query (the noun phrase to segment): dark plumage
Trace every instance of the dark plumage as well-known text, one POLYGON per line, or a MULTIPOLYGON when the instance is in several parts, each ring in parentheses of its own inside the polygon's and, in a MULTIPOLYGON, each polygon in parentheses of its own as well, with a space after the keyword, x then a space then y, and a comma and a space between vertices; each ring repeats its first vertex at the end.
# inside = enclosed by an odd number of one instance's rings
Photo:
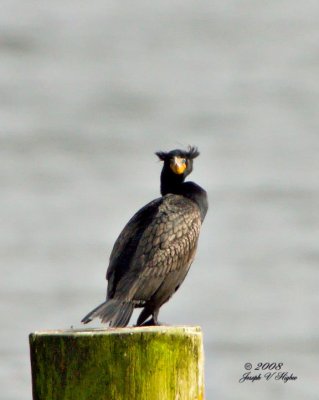
POLYGON ((108 281, 107 299, 83 318, 82 323, 89 323, 93 318, 98 317, 104 322, 116 327, 127 325, 133 312, 134 308, 143 308, 136 325, 141 325, 151 316, 153 317, 144 324, 158 324, 158 315, 160 307, 174 294, 183 281, 194 258, 201 226, 208 208, 206 191, 193 182, 184 182, 186 176, 192 171, 193 159, 200 154, 195 147, 190 147, 188 151, 174 150, 170 152, 156 152, 159 159, 164 162, 161 177, 161 197, 147 204, 134 215, 124 228, 115 243, 111 255, 106 277, 108 281))

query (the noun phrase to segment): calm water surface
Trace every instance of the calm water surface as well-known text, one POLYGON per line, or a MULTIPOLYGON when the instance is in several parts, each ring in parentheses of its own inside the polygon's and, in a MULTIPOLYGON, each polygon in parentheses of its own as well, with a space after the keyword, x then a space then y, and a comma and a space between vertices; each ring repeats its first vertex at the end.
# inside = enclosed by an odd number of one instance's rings
POLYGON ((181 290, 161 311, 160 319, 171 324, 199 324, 204 329, 206 353, 206 399, 233 400, 249 399, 318 400, 319 312, 319 259, 318 172, 319 168, 318 109, 319 95, 318 2, 278 1, 171 2, 163 1, 157 4, 142 1, 135 3, 108 1, 57 1, 49 4, 12 0, 2 3, 0 17, 0 202, 1 302, 0 359, 1 399, 24 400, 32 398, 27 336, 29 332, 49 328, 80 327, 80 318, 103 299, 106 287, 104 277, 111 248, 122 227, 137 209, 159 195, 160 165, 153 152, 196 144, 202 154, 196 161, 192 178, 209 192, 210 209, 203 227, 197 258, 181 290), (245 362, 283 362, 285 370, 298 376, 296 382, 258 382, 239 384, 245 362))

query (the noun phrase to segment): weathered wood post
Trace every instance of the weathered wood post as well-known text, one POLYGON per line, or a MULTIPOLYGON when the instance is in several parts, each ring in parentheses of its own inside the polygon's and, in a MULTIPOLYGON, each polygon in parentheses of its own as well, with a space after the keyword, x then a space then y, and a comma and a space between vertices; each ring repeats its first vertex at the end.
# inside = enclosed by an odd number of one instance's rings
POLYGON ((103 330, 99 329, 67 330, 36 332, 30 334, 30 344, 33 390, 33 400, 164 400, 200 400, 204 398, 203 347, 201 327, 176 327, 160 326, 158 327, 121 328, 103 330))

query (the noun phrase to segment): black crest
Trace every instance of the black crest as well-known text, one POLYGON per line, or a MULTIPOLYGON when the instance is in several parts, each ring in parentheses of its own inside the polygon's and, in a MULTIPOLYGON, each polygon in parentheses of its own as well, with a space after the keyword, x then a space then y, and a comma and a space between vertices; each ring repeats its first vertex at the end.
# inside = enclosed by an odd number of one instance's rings
POLYGON ((165 161, 166 159, 170 159, 171 157, 176 156, 184 157, 188 159, 193 159, 197 157, 200 154, 196 146, 188 146, 188 148, 186 151, 177 149, 172 151, 168 152, 159 151, 155 153, 158 156, 161 161, 165 161))
POLYGON ((193 146, 189 146, 188 148, 188 152, 186 153, 188 158, 191 159, 193 159, 199 156, 200 153, 199 152, 197 147, 193 146))

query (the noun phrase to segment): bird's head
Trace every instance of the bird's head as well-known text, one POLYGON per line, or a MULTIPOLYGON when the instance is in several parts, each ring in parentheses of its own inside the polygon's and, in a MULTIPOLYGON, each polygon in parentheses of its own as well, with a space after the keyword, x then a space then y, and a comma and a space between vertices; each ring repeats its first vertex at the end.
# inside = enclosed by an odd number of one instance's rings
POLYGON ((184 181, 187 175, 191 174, 193 167, 193 159, 197 157, 199 153, 196 147, 189 146, 188 150, 184 150, 176 149, 169 152, 164 152, 160 151, 155 153, 159 158, 160 160, 164 162, 163 171, 170 175, 174 175, 179 178, 178 180, 184 181))

